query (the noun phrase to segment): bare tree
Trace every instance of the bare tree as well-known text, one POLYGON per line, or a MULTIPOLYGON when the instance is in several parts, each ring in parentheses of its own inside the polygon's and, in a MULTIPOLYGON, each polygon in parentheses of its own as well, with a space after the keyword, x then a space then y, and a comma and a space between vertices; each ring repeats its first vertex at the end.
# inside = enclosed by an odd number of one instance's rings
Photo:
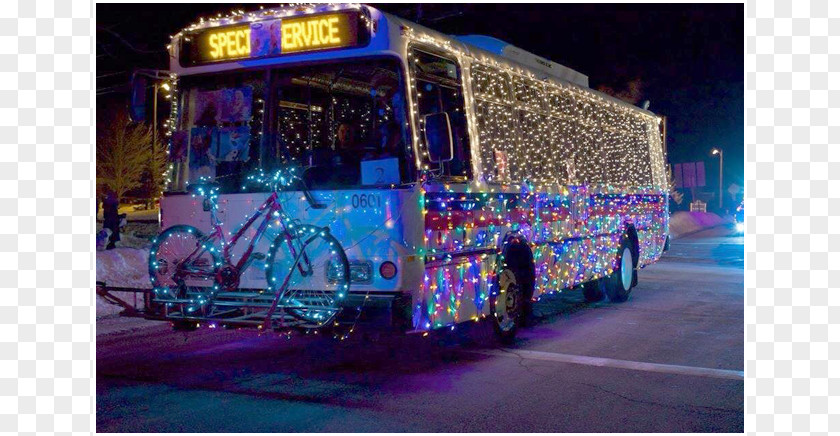
POLYGON ((620 84, 620 87, 615 87, 608 85, 601 85, 597 87, 597 90, 617 98, 634 105, 638 105, 642 101, 644 88, 644 85, 641 78, 634 78, 624 83, 620 84))
POLYGON ((118 111, 111 120, 104 123, 97 135, 97 187, 107 188, 113 190, 119 199, 130 190, 141 186, 143 172, 148 169, 151 156, 152 130, 144 124, 131 123, 124 111, 118 111))
POLYGON ((682 204, 683 199, 685 195, 676 188, 676 183, 674 179, 672 170, 668 167, 668 176, 667 174, 668 182, 669 194, 676 204, 678 205, 682 204))

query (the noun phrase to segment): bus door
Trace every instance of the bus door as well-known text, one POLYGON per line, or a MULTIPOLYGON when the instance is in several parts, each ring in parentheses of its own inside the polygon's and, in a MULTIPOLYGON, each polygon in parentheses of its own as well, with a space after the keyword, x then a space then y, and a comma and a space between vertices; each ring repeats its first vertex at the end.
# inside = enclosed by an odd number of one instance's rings
POLYGON ((461 70, 456 60, 445 57, 425 48, 413 47, 409 50, 409 57, 412 74, 415 79, 414 94, 420 119, 427 115, 439 113, 447 113, 452 131, 453 147, 453 160, 441 163, 440 168, 434 168, 443 178, 467 181, 472 176, 468 133, 464 98, 463 94, 461 70))
MULTIPOLYGON (((425 287, 422 306, 427 308, 419 324, 437 328, 477 317, 481 313, 484 299, 479 296, 486 292, 481 283, 462 280, 466 273, 488 267, 474 261, 474 254, 469 254, 477 239, 471 221, 477 219, 472 209, 474 205, 468 200, 449 203, 447 210, 427 210, 425 231, 428 252, 447 253, 453 256, 442 263, 439 258, 426 265, 425 276, 434 280, 435 285, 425 287)), ((409 49, 409 65, 414 82, 412 91, 419 119, 423 120, 427 115, 444 113, 448 118, 451 130, 453 146, 452 160, 436 164, 429 161, 433 173, 438 180, 444 183, 467 183, 472 176, 471 161, 461 70, 456 60, 428 48, 414 46, 409 49)), ((422 122, 419 137, 425 138, 422 122)))

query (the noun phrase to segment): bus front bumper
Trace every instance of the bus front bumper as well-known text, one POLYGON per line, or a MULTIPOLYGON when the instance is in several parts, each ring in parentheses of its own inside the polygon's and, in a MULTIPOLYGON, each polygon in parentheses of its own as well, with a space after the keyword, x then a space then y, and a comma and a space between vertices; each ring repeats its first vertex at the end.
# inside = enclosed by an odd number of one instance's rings
POLYGON ((348 295, 340 304, 343 309, 338 316, 338 322, 345 324, 355 324, 376 329, 381 329, 396 332, 404 332, 410 330, 412 323, 412 297, 410 292, 351 291, 348 295))

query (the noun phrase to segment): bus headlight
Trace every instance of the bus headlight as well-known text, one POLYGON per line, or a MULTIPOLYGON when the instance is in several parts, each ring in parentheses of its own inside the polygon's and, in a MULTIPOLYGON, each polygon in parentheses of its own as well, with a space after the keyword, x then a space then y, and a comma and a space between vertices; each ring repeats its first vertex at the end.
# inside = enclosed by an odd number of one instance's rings
MULTIPOLYGON (((350 283, 362 283, 367 284, 372 283, 373 276, 372 271, 372 263, 368 261, 349 261, 350 283)), ((343 269, 341 263, 336 260, 331 261, 327 269, 327 280, 331 283, 337 283, 342 280, 343 269)))
POLYGON ((344 274, 344 269, 342 263, 337 259, 333 258, 327 265, 326 271, 327 283, 334 284, 345 281, 344 274))
POLYGON ((372 263, 368 261, 350 261, 350 283, 372 283, 373 276, 372 271, 372 263))

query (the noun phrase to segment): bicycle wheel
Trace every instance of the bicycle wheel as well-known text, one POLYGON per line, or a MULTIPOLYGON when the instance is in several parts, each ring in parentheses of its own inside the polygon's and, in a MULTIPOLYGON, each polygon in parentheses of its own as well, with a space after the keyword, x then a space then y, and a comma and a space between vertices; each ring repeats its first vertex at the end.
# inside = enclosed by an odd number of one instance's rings
POLYGON ((271 246, 266 263, 266 279, 272 292, 280 295, 278 307, 301 321, 300 327, 315 328, 320 327, 332 320, 340 310, 340 302, 346 298, 349 287, 350 273, 347 257, 339 242, 324 228, 308 225, 299 225, 287 234, 282 231, 271 246))
POLYGON ((176 225, 166 229, 155 239, 150 250, 149 263, 149 275, 154 294, 154 301, 161 304, 166 304, 168 308, 181 308, 181 316, 187 316, 206 306, 212 298, 216 273, 221 263, 221 258, 217 249, 209 245, 202 233, 194 227, 186 225, 176 225))

